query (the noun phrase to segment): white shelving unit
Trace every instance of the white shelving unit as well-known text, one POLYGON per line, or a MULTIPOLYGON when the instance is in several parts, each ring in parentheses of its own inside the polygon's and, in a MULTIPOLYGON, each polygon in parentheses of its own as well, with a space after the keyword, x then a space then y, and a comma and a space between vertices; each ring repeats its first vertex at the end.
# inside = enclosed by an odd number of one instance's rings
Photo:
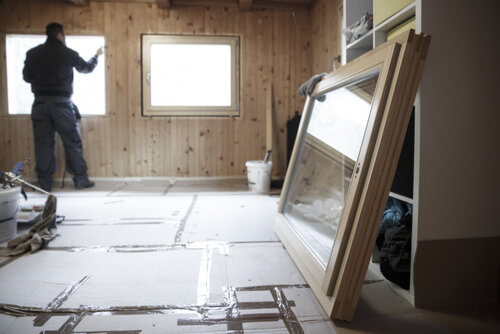
MULTIPOLYGON (((387 33, 392 29, 398 26, 409 19, 416 16, 416 1, 400 10, 384 21, 377 25, 374 24, 373 28, 364 35, 351 43, 347 44, 344 36, 342 34, 342 64, 346 64, 374 48, 384 43, 387 39, 387 33)), ((343 5, 344 17, 343 28, 352 24, 358 20, 367 13, 374 14, 374 9, 373 0, 344 0, 343 5)), ((413 205, 412 249, 412 265, 414 256, 416 242, 417 244, 416 227, 418 222, 416 220, 418 207, 414 197, 417 181, 418 173, 416 173, 418 157, 414 155, 412 198, 406 195, 390 192, 389 196, 413 205)), ((406 290, 401 288, 395 284, 391 283, 391 287, 401 296, 414 305, 415 304, 413 282, 413 272, 410 275, 410 289, 406 290)), ((419 141, 419 133, 415 126, 414 142, 414 146, 418 145, 419 141)), ((415 114, 420 112, 417 102, 416 104, 415 114)), ((372 263, 371 265, 377 267, 379 266, 372 263)))
MULTIPOLYGON (((412 185, 412 192, 389 194, 413 205, 411 269, 409 290, 400 290, 402 296, 418 307, 498 300, 498 272, 500 258, 491 254, 500 254, 500 227, 495 209, 498 201, 498 173, 483 174, 486 166, 495 171, 499 169, 495 159, 499 140, 498 122, 492 121, 498 110, 498 103, 495 97, 499 71, 497 35, 489 32, 496 31, 496 17, 500 3, 495 0, 482 1, 472 5, 468 2, 449 0, 415 0, 385 20, 375 25, 372 31, 358 41, 347 46, 343 38, 342 63, 347 63, 384 42, 390 29, 414 15, 416 32, 424 32, 433 37, 414 104, 414 142, 406 147, 413 147, 413 153, 408 150, 401 161, 410 167, 395 180, 411 180, 405 185, 412 185), (474 163, 469 163, 468 156, 474 156, 474 163)), ((366 13, 373 13, 373 0, 343 0, 344 27, 355 22, 366 13)), ((380 0, 388 4, 390 0, 380 0)))
MULTIPOLYGON (((358 57, 364 53, 381 44, 383 44, 386 40, 387 32, 416 15, 416 5, 414 1, 413 3, 402 9, 389 18, 378 25, 361 37, 351 43, 346 45, 344 40, 343 55, 342 59, 344 64, 358 57)), ((344 0, 344 16, 347 20, 344 20, 345 27, 353 23, 366 13, 373 14, 373 0, 344 0), (360 14, 355 17, 350 11, 360 14)))

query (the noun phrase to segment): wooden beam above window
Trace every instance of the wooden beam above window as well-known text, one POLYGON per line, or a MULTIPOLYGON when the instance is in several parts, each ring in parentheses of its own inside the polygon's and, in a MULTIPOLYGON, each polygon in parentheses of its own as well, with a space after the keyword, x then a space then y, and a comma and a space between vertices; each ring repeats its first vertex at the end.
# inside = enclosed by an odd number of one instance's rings
POLYGON ((77 6, 87 6, 92 2, 105 2, 128 3, 157 4, 157 7, 161 9, 167 9, 190 6, 236 6, 241 11, 260 10, 264 9, 275 10, 308 10, 310 7, 316 0, 62 0, 77 6))
POLYGON ((249 11, 251 8, 253 0, 239 0, 239 9, 242 11, 249 11))
POLYGON ((70 2, 75 5, 80 6, 88 6, 89 4, 89 0, 67 0, 70 2))
POLYGON ((169 0, 156 0, 156 2, 158 6, 158 8, 166 9, 170 9, 171 7, 171 1, 169 0))

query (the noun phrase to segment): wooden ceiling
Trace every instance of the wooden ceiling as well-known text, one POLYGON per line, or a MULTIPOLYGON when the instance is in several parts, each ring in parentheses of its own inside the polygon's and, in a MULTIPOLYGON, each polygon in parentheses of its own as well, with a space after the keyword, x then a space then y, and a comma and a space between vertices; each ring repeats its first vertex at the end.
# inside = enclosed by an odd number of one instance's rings
POLYGON ((92 2, 129 2, 152 3, 157 3, 158 8, 167 9, 185 6, 237 6, 241 11, 245 11, 263 9, 309 9, 316 0, 64 0, 78 6, 87 6, 92 2))

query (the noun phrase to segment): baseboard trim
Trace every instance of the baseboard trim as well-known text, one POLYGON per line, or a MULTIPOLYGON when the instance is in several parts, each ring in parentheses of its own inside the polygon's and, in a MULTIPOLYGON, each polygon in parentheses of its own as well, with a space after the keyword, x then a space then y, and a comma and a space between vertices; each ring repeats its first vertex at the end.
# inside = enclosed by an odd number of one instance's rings
POLYGON ((500 302, 500 237, 494 237, 422 241, 418 242, 413 269, 415 306, 420 307, 457 304, 475 302, 500 302))

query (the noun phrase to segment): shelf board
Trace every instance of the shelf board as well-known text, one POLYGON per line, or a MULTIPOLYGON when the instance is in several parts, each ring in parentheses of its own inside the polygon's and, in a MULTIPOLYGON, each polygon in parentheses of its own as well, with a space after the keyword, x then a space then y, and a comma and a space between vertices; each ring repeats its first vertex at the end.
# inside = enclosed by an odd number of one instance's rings
POLYGON ((416 9, 416 5, 414 1, 413 3, 402 9, 392 16, 378 25, 374 28, 375 32, 387 32, 397 26, 404 22, 415 15, 416 9))
POLYGON ((346 50, 370 50, 373 48, 372 37, 373 33, 373 29, 369 31, 364 35, 353 42, 346 46, 346 50))
POLYGON ((396 193, 391 192, 390 191, 389 196, 402 201, 405 202, 409 203, 413 205, 413 199, 396 193))

